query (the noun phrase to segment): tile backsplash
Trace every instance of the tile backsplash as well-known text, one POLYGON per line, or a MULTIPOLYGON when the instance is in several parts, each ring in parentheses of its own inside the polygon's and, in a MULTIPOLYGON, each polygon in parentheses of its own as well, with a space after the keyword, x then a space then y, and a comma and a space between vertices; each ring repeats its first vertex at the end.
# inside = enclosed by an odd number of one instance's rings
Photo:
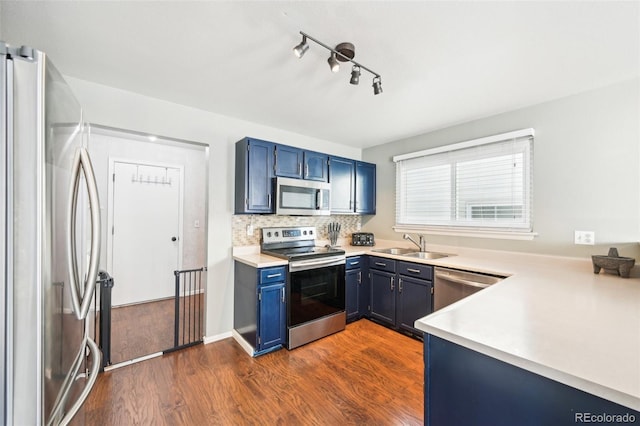
POLYGON ((233 215, 233 247, 242 246, 259 245, 261 241, 261 229, 265 227, 292 226, 316 226, 318 234, 317 238, 321 240, 329 240, 327 228, 328 223, 336 222, 341 225, 341 229, 339 238, 349 238, 353 232, 357 232, 361 225, 361 217, 356 215, 309 216, 290 216, 268 215, 233 215), (252 235, 247 235, 247 227, 253 224, 253 231, 252 235))

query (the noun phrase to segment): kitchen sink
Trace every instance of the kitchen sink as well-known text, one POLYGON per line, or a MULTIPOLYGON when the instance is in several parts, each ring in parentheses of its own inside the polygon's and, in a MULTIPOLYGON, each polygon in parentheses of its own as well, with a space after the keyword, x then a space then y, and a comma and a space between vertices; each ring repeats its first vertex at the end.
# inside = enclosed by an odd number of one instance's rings
POLYGON ((388 254, 399 255, 406 255, 410 253, 416 253, 416 250, 412 248, 387 248, 385 249, 374 249, 371 251, 375 252, 388 254))
POLYGON ((403 256, 415 258, 426 259, 437 259, 446 257, 450 256, 449 254, 434 252, 413 252, 411 253, 407 253, 403 255, 403 256))

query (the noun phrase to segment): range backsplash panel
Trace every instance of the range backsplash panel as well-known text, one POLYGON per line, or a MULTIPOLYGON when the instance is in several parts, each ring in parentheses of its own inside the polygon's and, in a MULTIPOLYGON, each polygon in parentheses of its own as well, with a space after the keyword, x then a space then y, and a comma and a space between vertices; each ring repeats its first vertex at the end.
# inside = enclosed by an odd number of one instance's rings
POLYGON ((353 215, 311 216, 289 216, 267 215, 233 215, 233 246, 241 246, 260 245, 261 229, 265 227, 286 226, 316 226, 318 234, 317 239, 324 240, 329 240, 328 230, 327 228, 329 223, 339 223, 341 227, 339 238, 350 238, 351 234, 358 231, 361 225, 361 217, 353 215), (250 225, 254 226, 252 235, 247 235, 247 227, 250 225))

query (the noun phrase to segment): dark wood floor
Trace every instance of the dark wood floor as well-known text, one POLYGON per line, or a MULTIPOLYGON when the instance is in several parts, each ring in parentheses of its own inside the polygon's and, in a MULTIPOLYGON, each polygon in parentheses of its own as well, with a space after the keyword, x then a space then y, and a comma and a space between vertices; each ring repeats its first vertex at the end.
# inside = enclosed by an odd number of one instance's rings
POLYGON ((285 349, 255 358, 248 356, 234 340, 230 338, 206 345, 200 345, 101 374, 85 405, 86 423, 92 425, 333 425, 423 425, 423 370, 422 343, 366 320, 361 320, 347 326, 346 330, 290 351, 285 349))

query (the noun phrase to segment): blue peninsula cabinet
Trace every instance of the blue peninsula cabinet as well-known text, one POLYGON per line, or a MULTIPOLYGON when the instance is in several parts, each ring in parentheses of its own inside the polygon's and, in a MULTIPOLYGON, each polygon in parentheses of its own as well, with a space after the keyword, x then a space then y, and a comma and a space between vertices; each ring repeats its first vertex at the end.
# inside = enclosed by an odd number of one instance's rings
POLYGON ((234 293, 234 329, 253 350, 253 356, 257 356, 280 348, 286 344, 286 303, 285 294, 286 266, 263 268, 255 268, 235 260, 234 265, 235 280, 234 293))
POLYGON ((329 157, 329 181, 332 187, 331 200, 331 212, 334 214, 351 214, 372 215, 376 213, 376 165, 374 164, 338 157, 329 157))
POLYGON ((424 345, 425 379, 425 425, 430 426, 467 426, 472 425, 511 426, 559 426, 585 423, 598 424, 640 424, 640 413, 634 410, 472 350, 430 334, 425 334, 424 345), (597 416, 611 416, 599 421, 597 416))

